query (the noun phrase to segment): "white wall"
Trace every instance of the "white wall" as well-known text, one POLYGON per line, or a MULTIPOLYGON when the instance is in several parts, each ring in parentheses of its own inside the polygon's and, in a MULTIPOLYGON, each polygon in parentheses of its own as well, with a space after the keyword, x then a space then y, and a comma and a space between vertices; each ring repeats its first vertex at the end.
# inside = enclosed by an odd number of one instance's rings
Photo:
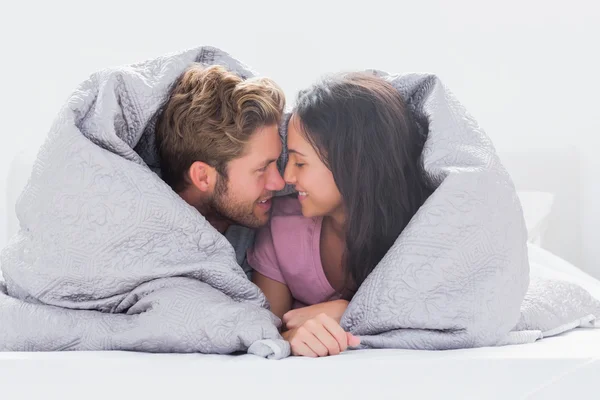
MULTIPOLYGON (((275 1, 214 2, 166 1, 150 6, 150 2, 92 1, 54 1, 30 3, 13 1, 0 9, 0 92, 2 129, 0 136, 0 193, 4 192, 6 168, 15 149, 40 143, 59 107, 78 83, 94 71, 107 66, 128 63, 203 44, 215 45, 231 53, 263 74, 275 78, 290 97, 324 72, 366 68, 374 68, 397 72, 410 71, 436 72, 443 79, 489 134, 499 149, 573 146, 580 151, 586 181, 582 205, 582 236, 581 259, 586 269, 599 273, 595 228, 600 225, 600 213, 593 200, 600 198, 600 161, 594 158, 599 145, 600 125, 597 112, 600 89, 598 48, 600 35, 598 6, 590 1, 539 1, 505 0, 492 3, 473 0, 396 2, 391 8, 385 1, 306 1, 285 4, 275 1)), ((8 211, 0 200, 0 225, 8 211)), ((0 245, 4 243, 4 230, 0 228, 0 245)))

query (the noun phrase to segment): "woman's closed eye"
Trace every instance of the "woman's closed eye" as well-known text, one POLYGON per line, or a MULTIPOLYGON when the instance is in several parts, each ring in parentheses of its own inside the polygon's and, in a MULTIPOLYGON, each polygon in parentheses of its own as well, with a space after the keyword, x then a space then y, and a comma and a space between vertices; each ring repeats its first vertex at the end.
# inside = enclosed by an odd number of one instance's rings
POLYGON ((296 167, 300 168, 306 164, 304 163, 300 163, 296 162, 295 165, 296 167))

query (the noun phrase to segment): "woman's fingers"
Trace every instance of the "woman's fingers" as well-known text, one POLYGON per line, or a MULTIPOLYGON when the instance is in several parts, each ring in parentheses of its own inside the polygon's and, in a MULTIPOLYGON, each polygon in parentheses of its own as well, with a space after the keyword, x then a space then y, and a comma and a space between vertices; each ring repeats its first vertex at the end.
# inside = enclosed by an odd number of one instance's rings
POLYGON ((336 320, 329 316, 325 314, 320 314, 316 318, 335 340, 337 342, 340 353, 346 350, 348 346, 348 338, 346 333, 336 320))
POLYGON ((341 327, 333 318, 325 314, 320 314, 316 317, 308 320, 300 327, 295 332, 293 336, 290 340, 290 344, 292 348, 292 354, 313 357, 321 357, 329 355, 336 355, 344 351, 350 346, 358 346, 360 343, 360 339, 345 331, 341 327))
POLYGON ((292 355, 296 356, 319 357, 307 344, 303 342, 301 338, 295 337, 290 343, 292 355))
POLYGON ((347 336, 348 346, 353 347, 359 346, 360 344, 360 338, 357 337, 348 332, 344 332, 347 336))
POLYGON ((317 337, 316 332, 318 332, 318 327, 312 324, 309 319, 303 326, 298 329, 298 333, 304 343, 316 354, 321 357, 329 355, 329 348, 317 337))
POLYGON ((311 332, 318 341, 325 347, 327 351, 327 355, 336 355, 341 352, 340 345, 334 336, 326 329, 321 320, 317 319, 312 319, 307 321, 303 326, 310 332, 311 332))

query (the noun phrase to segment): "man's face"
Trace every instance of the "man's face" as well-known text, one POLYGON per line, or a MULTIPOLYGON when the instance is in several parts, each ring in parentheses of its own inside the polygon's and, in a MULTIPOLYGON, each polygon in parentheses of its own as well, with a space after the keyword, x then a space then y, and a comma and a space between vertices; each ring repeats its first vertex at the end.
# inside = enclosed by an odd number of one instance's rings
POLYGON ((250 140, 246 145, 245 155, 229 162, 227 169, 227 178, 219 176, 216 183, 211 201, 211 208, 217 213, 234 223, 251 228, 257 228, 268 223, 273 192, 283 189, 285 184, 277 168, 276 162, 282 150, 277 124, 260 128, 253 134, 250 140))

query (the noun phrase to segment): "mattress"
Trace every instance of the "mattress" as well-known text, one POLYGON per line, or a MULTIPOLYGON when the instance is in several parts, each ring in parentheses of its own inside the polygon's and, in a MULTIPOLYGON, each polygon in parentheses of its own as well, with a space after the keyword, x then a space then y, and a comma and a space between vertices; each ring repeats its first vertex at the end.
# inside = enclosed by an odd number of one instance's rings
MULTIPOLYGON (((600 384, 596 383, 600 372, 600 329, 578 329, 555 337, 543 339, 533 344, 447 351, 381 350, 348 351, 338 356, 316 359, 294 357, 278 361, 268 360, 249 355, 151 354, 123 352, 7 353, 0 353, 0 397, 13 399, 54 398, 66 399, 171 398, 251 398, 304 399, 308 397, 353 399, 366 398, 406 398, 515 399, 519 398, 550 399, 584 396, 595 398, 600 394, 600 384)), ((532 244, 529 251, 532 268, 582 284, 594 295, 600 298, 600 282, 563 260, 532 244)))
POLYGON ((562 398, 600 394, 597 378, 600 371, 600 329, 581 329, 531 344, 514 346, 435 352, 398 350, 364 350, 347 352, 339 356, 318 359, 290 358, 278 362, 247 355, 238 356, 154 354, 142 354, 121 352, 37 353, 0 353, 0 393, 7 398, 73 398, 167 398, 201 396, 211 398, 282 398, 330 397, 349 399, 386 397, 486 399, 541 398, 562 398))

